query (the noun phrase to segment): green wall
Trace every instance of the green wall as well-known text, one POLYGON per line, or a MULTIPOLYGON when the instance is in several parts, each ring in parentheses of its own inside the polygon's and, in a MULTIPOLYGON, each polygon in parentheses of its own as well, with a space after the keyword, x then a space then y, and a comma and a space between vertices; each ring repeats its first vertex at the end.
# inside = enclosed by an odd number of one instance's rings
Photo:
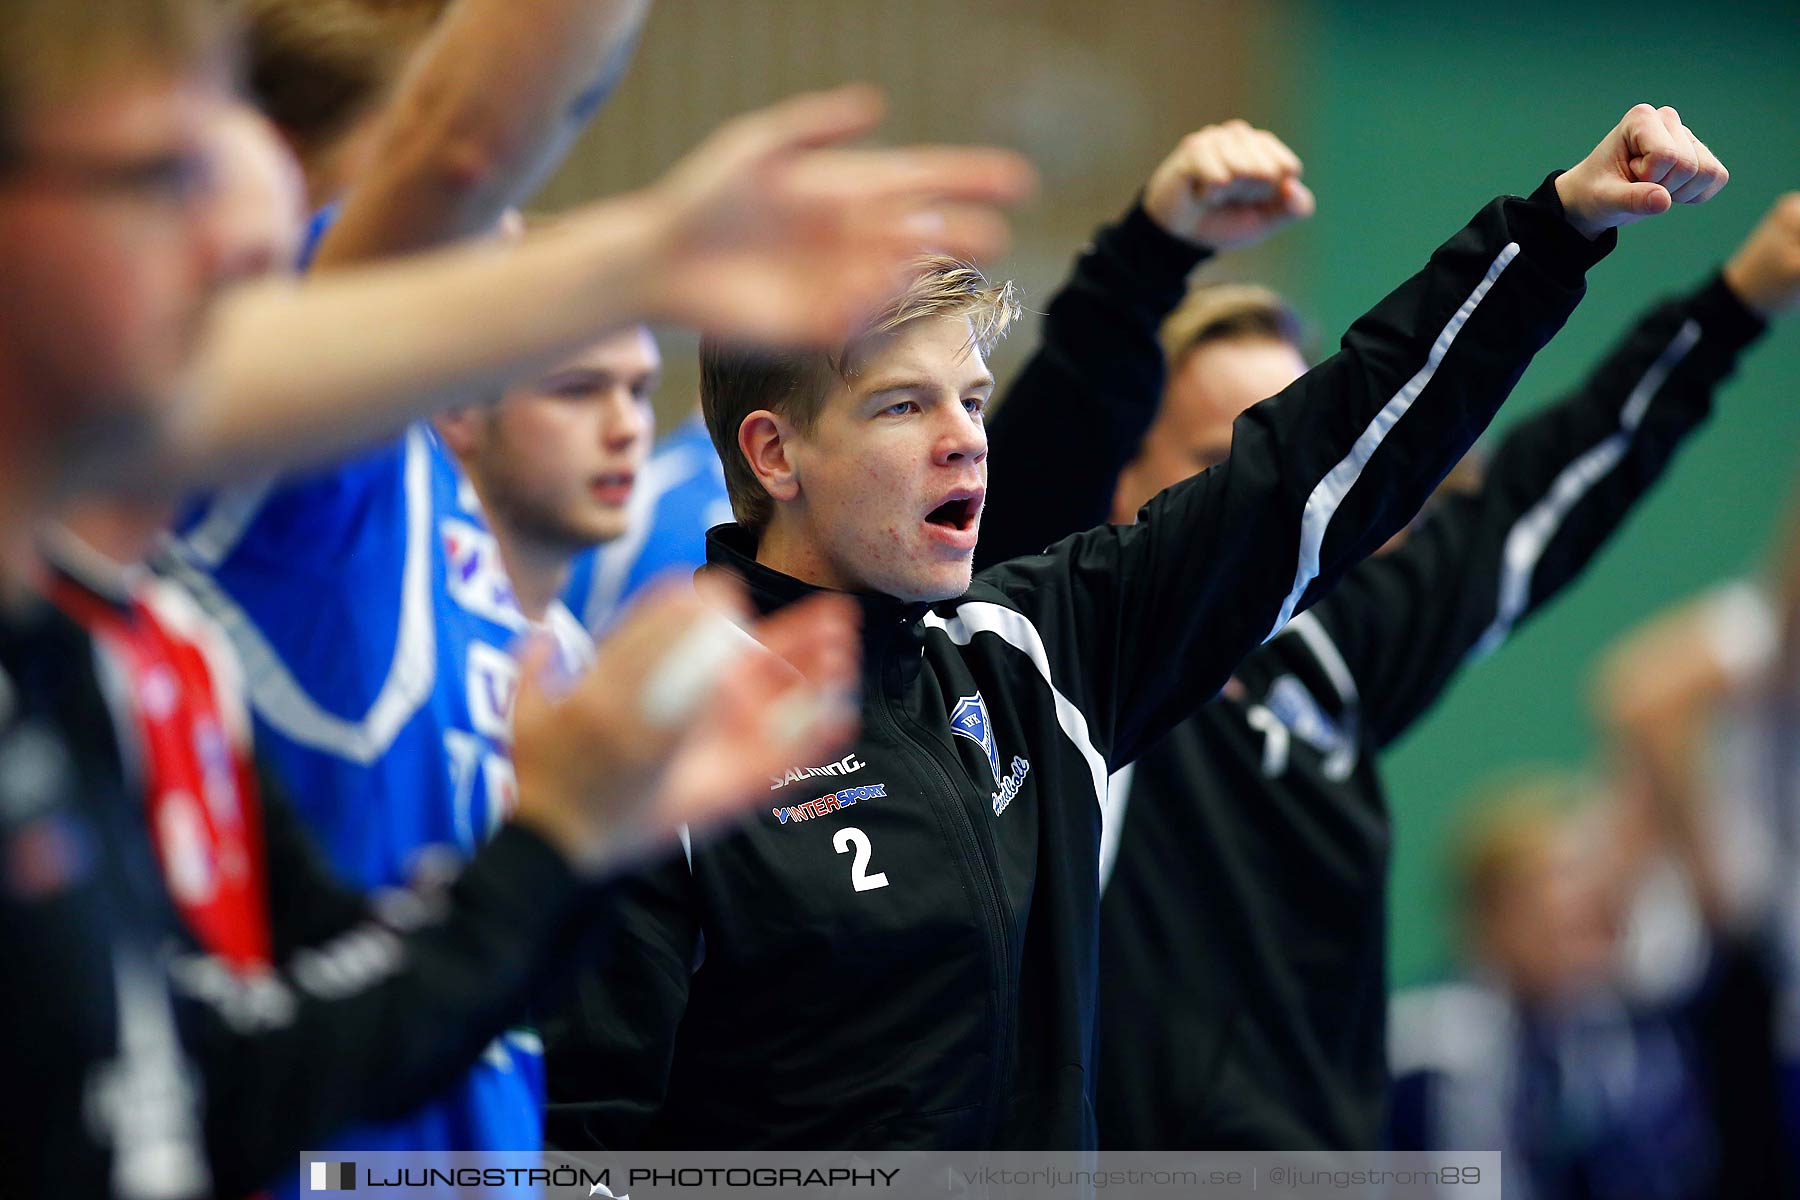
MULTIPOLYGON (((1577 162, 1635 101, 1673 105, 1731 169, 1732 183, 1716 201, 1624 230, 1618 251, 1591 275, 1588 299, 1523 380, 1499 427, 1573 382, 1645 304, 1699 280, 1725 257, 1781 190, 1800 189, 1800 5, 1509 3, 1485 6, 1301 4, 1283 12, 1274 49, 1287 65, 1269 70, 1270 108, 1285 114, 1321 202, 1317 218, 1295 234, 1282 275, 1325 333, 1335 335, 1495 192, 1529 192, 1547 171, 1577 162)), ((1387 760, 1397 838, 1392 914, 1394 983, 1413 983, 1446 965, 1452 931, 1440 863, 1462 801, 1480 780, 1516 763, 1581 764, 1593 745, 1582 694, 1589 664, 1611 637, 1671 601, 1757 564, 1800 461, 1800 315, 1763 341, 1725 392, 1712 422, 1593 570, 1500 653, 1471 672, 1387 760)))

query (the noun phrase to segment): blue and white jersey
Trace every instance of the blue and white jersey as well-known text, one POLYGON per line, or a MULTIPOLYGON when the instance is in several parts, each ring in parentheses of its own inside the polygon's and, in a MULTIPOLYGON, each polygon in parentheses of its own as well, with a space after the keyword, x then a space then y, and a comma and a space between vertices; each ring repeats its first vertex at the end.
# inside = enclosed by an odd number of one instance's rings
POLYGON ((705 563, 705 531, 732 518, 722 467, 701 417, 696 414, 673 431, 654 451, 629 499, 627 534, 577 558, 563 601, 588 629, 599 633, 608 628, 629 600, 650 581, 674 570, 690 574, 705 563))
MULTIPOLYGON (((528 630, 472 486, 430 428, 419 423, 388 444, 331 469, 213 495, 184 514, 164 562, 227 629, 243 661, 254 707, 258 747, 343 878, 365 889, 405 885, 437 855, 467 859, 515 807, 515 781, 510 759, 510 720, 517 679, 514 645, 528 630)), ((499 1039, 464 1080, 410 1119, 353 1135, 346 1149, 536 1149, 541 1143, 542 1061, 537 1037, 521 1030, 499 1039)), ((592 658, 591 641, 559 603, 546 621, 565 668, 574 672, 592 658)))

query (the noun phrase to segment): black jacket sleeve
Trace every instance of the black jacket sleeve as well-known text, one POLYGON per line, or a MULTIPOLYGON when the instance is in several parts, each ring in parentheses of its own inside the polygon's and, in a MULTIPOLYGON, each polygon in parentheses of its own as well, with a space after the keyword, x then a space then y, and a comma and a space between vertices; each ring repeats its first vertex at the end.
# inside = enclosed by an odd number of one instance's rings
POLYGON ((207 955, 178 958, 169 967, 190 1049, 200 1068, 206 1104, 206 1142, 217 1195, 248 1194, 293 1163, 293 1155, 352 1123, 402 1115, 446 1086, 525 1010, 547 954, 574 913, 578 884, 565 860, 537 835, 517 825, 505 827, 436 902, 422 901, 417 912, 356 924, 338 937, 292 952, 276 971, 246 977, 207 955))
POLYGON ((1158 336, 1160 323, 1184 296, 1187 278, 1209 252, 1164 231, 1138 204, 1118 222, 1100 229, 1045 312, 1040 344, 1008 390, 989 427, 989 489, 976 556, 977 569, 1040 550, 1062 537, 1109 521, 1117 476, 1135 453, 1156 412, 1164 385, 1165 364, 1158 336))
POLYGON ((316 843, 300 821, 275 774, 259 758, 257 772, 274 962, 283 963, 303 947, 316 945, 348 932, 372 917, 366 896, 344 884, 334 873, 316 843))
POLYGON ((1648 310, 1574 392, 1515 426, 1500 443, 1479 490, 1445 500, 1397 551, 1363 563, 1314 611, 1356 681, 1364 735, 1374 747, 1391 742, 1434 702, 1461 665, 1498 647, 1518 624, 1575 579, 1665 470, 1686 437, 1709 415, 1713 394, 1764 326, 1716 277, 1697 291, 1648 310))
POLYGON ((611 893, 606 944, 578 980, 575 1002, 541 1025, 546 1047, 547 1092, 546 1139, 549 1145, 573 1151, 599 1147, 617 1150, 641 1146, 665 1099, 678 1032, 702 945, 692 872, 679 853, 660 866, 625 879, 611 893))
MULTIPOLYGON (((1585 291, 1584 272, 1616 242, 1611 232, 1589 243, 1564 220, 1551 177, 1528 199, 1500 198, 1487 205, 1413 276, 1350 327, 1338 351, 1283 392, 1239 416, 1228 461, 1163 492, 1144 508, 1136 525, 1100 527, 980 574, 966 599, 992 602, 1025 618, 1042 638, 1045 678, 1082 714, 1097 752, 1115 769, 1217 692, 1237 663, 1409 521, 1494 415, 1535 352, 1558 330, 1585 291)), ((964 604, 957 615, 966 625, 1004 618, 964 604)))

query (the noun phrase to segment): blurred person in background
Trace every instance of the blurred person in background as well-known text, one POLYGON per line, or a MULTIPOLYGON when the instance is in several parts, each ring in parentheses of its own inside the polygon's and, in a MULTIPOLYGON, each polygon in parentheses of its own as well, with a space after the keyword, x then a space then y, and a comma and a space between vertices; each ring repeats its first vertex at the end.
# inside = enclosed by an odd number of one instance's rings
MULTIPOLYGON (((323 264, 390 255, 479 229, 501 203, 522 202, 623 77, 649 6, 646 0, 580 0, 541 5, 528 12, 513 4, 428 0, 243 0, 250 90, 298 154, 306 170, 308 200, 316 214, 307 239, 308 256, 333 227, 351 190, 362 190, 346 234, 336 236, 323 264), (534 63, 529 87, 516 76, 520 60, 534 63)), ((621 493, 622 532, 577 541, 563 602, 590 630, 602 631, 630 597, 668 570, 700 566, 706 525, 727 519, 695 493, 714 480, 723 507, 723 477, 696 413, 651 459, 603 485, 621 493), (687 541, 671 531, 697 523, 687 541)), ((647 402, 660 361, 650 330, 640 326, 553 381, 562 395, 628 392, 647 402)))
MULTIPOLYGON (((1510 1149, 1508 1187, 1529 1196, 1796 1195, 1795 1044, 1795 786, 1796 737, 1786 652, 1796 544, 1791 534, 1778 554, 1769 585, 1739 580, 1667 610, 1620 638, 1602 660, 1592 700, 1606 740, 1607 797, 1597 813, 1537 810, 1496 816, 1470 844, 1461 869, 1479 975, 1470 985, 1402 994, 1394 1004, 1395 1126, 1402 1145, 1510 1149)), ((1725 277, 1766 320, 1792 312, 1800 298, 1800 195, 1780 199, 1726 268, 1725 277)))
POLYGON ((1734 580, 1666 610, 1624 636, 1608 653, 1595 690, 1596 707, 1620 771, 1713 869, 1703 885, 1653 892, 1634 925, 1634 968, 1644 961, 1683 986, 1711 959, 1726 962, 1707 983, 1716 992, 1743 996, 1729 1024, 1722 1024, 1711 1071, 1725 1130, 1747 1146, 1724 1161, 1767 1163, 1766 1146, 1780 1145, 1784 1161, 1763 1173, 1792 1193, 1800 1144, 1800 901, 1794 869, 1800 832, 1795 805, 1800 754, 1787 645, 1795 543, 1790 533, 1776 555, 1769 580, 1734 580))
MULTIPOLYGON (((1531 358, 1581 298, 1586 270, 1611 250, 1614 226, 1714 193, 1726 176, 1671 110, 1637 106, 1578 167, 1545 180, 1530 200, 1497 199, 1345 335, 1345 349, 1243 417, 1231 459, 1152 498, 1137 525, 1094 528, 970 578, 987 496, 987 350, 1013 313, 1008 291, 959 264, 935 260, 864 336, 811 355, 714 340, 702 345, 703 403, 738 521, 709 537, 709 564, 739 571, 768 610, 822 589, 855 593, 866 611, 865 734, 852 757, 771 777, 769 812, 728 840, 671 859, 620 889, 620 942, 583 983, 580 1003, 548 1036, 552 1138, 560 1147, 1092 1146, 1095 963, 1100 850, 1115 815, 1106 778, 1225 684, 1236 664, 1401 527, 1464 453, 1531 358)), ((1236 125, 1165 165, 1176 222, 1256 229, 1310 204, 1297 159, 1273 136, 1236 125)), ((1088 446, 1104 408, 1055 364, 1018 385, 1082 390, 1067 406, 1092 418, 1045 419, 1045 435, 1088 446)), ((1136 333, 1137 313, 1085 332, 1105 348, 1136 333)), ((1121 270, 1101 249, 1098 269, 1121 270)))
MULTIPOLYGON (((591 657, 590 638, 557 598, 574 553, 617 535, 652 436, 649 396, 661 363, 647 328, 617 331, 532 378, 459 406, 344 461, 190 501, 162 563, 232 635, 246 663, 261 752, 335 870, 358 889, 406 886, 469 856, 499 829, 517 801, 509 733, 520 640, 536 631, 549 637, 561 674, 577 676, 591 657)), ((357 0, 251 0, 246 4, 251 86, 300 153, 316 209, 304 253, 323 272, 487 232, 538 183, 621 76, 648 6, 638 0, 558 0, 526 9, 492 0, 388 4, 357 0), (518 61, 535 64, 528 80, 517 77, 518 61)), ((467 1075, 405 1119, 345 1134, 330 1150, 535 1150, 541 1143, 542 1075, 538 1037, 523 1024, 492 1044, 467 1075)))
POLYGON ((1627 912, 1655 851, 1675 852, 1698 890, 1714 887, 1709 864, 1686 854, 1689 844, 1617 781, 1601 786, 1576 777, 1548 776, 1501 789, 1474 805, 1455 868, 1469 970, 1463 981, 1402 992, 1394 999, 1391 1038, 1393 1072, 1392 1141, 1400 1149, 1495 1149, 1506 1155, 1507 1191, 1532 1200, 1781 1194, 1767 1173, 1771 1161, 1727 1163, 1710 1088, 1716 1058, 1710 1038, 1724 1018, 1719 990, 1700 985, 1648 1003, 1631 994, 1621 969, 1621 938, 1627 912), (1753 1193, 1722 1188, 1725 1170, 1757 1184, 1753 1193))
MULTIPOLYGON (((1494 442, 1490 462, 1457 478, 1407 534, 1239 670, 1225 694, 1113 784, 1130 802, 1102 910, 1102 1133, 1118 1146, 1372 1147, 1380 1140, 1386 1101, 1386 881, 1391 832, 1378 756, 1424 715, 1465 665, 1477 663, 1580 576, 1709 415, 1713 398, 1774 310, 1737 268, 1770 255, 1760 228, 1722 275, 1643 314, 1574 393, 1529 416, 1494 442)), ((1142 450, 1120 475, 1115 519, 1127 520, 1152 488, 1227 453, 1235 416, 1300 363, 1291 317, 1264 299, 1219 288, 1168 322, 1171 384, 1142 450)))

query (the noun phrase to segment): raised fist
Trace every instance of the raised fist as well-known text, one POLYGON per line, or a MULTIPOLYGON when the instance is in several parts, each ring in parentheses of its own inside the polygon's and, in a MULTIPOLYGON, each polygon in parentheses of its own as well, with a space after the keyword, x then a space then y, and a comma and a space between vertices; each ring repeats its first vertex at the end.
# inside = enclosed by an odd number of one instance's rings
POLYGON ((1153 173, 1144 193, 1143 207, 1170 234, 1217 251, 1239 248, 1259 242, 1283 226, 1312 215, 1315 205, 1314 196, 1299 179, 1303 164, 1280 139, 1239 119, 1203 128, 1185 137, 1153 173))
POLYGON ((1800 190, 1781 196, 1736 252, 1724 269, 1725 282, 1745 305, 1766 319, 1794 309, 1800 302, 1800 190))
POLYGON ((1629 110, 1621 121, 1584 160, 1557 178, 1556 187, 1569 223, 1591 240, 1609 229, 1666 212, 1675 203, 1704 203, 1728 182, 1728 172, 1712 152, 1683 125, 1675 108, 1638 104, 1629 110))

